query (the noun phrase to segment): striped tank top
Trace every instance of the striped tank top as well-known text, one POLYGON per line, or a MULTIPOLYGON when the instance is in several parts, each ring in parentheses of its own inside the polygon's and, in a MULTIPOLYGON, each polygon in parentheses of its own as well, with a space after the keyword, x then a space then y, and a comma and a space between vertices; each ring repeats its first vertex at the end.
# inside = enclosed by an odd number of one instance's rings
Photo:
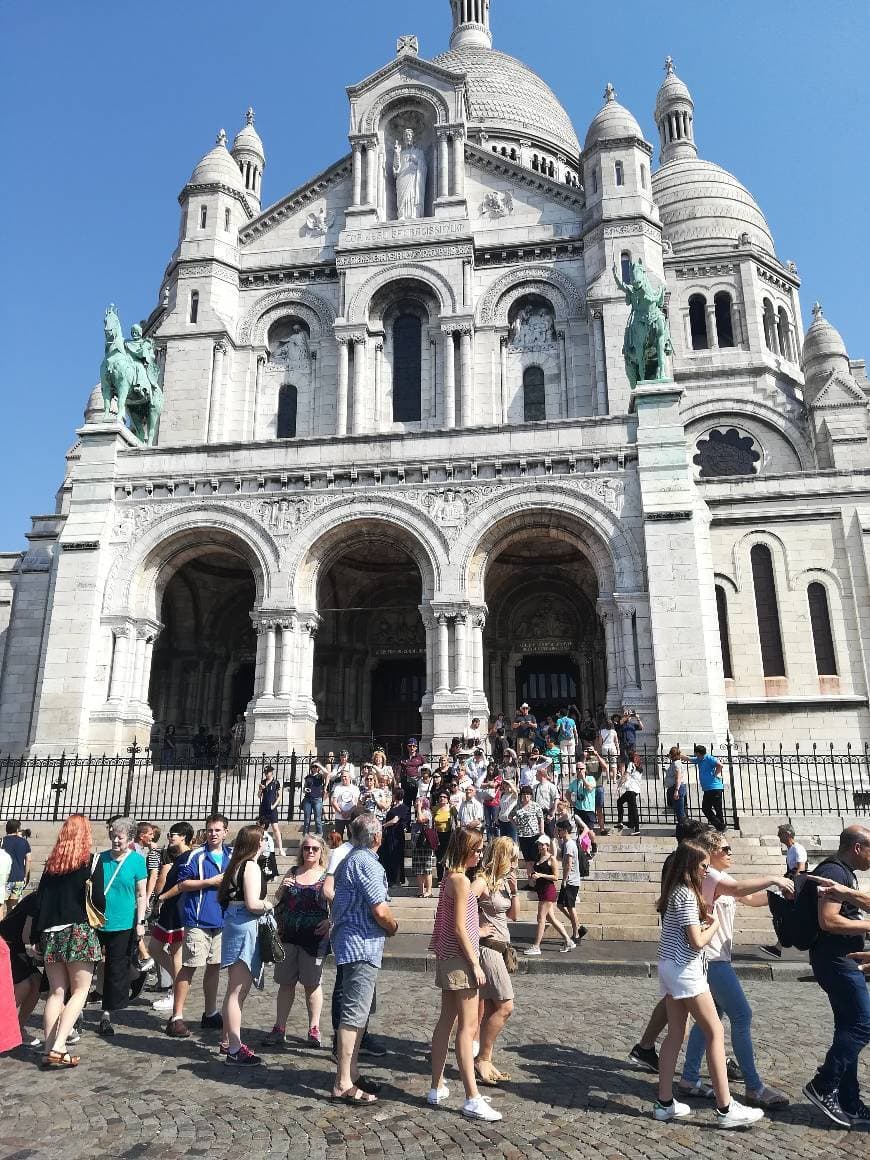
MULTIPOLYGON (((463 953, 456 937, 455 928, 455 904, 453 894, 445 889, 447 878, 440 891, 433 932, 428 949, 440 959, 458 956, 463 953)), ((465 925, 466 933, 475 953, 479 953, 479 933, 478 902, 473 892, 469 890, 466 906, 465 925)))

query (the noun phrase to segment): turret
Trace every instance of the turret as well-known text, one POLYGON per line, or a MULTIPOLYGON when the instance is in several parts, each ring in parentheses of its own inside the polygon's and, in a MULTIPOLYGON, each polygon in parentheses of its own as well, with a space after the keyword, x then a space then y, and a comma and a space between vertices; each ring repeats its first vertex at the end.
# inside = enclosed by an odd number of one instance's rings
POLYGON ((813 388, 830 377, 832 373, 851 376, 848 354, 841 335, 824 316, 821 304, 816 302, 812 309, 814 320, 806 334, 801 355, 801 362, 808 388, 807 393, 815 395, 813 388))
POLYGON ((666 75, 657 95, 655 110, 655 120, 660 136, 660 163, 664 165, 673 160, 697 157, 693 126, 694 102, 686 84, 676 75, 672 58, 668 56, 665 62, 666 75))
POLYGON ((492 48, 492 35, 490 29, 489 14, 490 0, 450 0, 453 18, 453 30, 450 42, 450 49, 471 45, 487 48, 492 48))
POLYGON ((249 107, 246 116, 246 124, 235 137, 231 152, 232 157, 238 166, 244 182, 245 194, 255 214, 259 214, 261 203, 261 181, 266 162, 262 141, 254 126, 254 109, 249 107))

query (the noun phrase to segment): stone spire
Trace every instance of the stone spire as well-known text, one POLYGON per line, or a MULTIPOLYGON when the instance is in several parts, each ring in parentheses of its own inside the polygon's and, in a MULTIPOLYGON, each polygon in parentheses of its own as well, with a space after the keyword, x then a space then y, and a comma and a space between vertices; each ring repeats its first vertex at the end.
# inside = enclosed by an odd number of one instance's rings
POLYGON ((470 45, 488 48, 492 48, 492 39, 489 16, 490 0, 450 0, 453 19, 453 30, 449 48, 454 49, 470 45))
POLYGON ((237 164, 244 180, 246 196, 256 214, 260 211, 262 173, 265 167, 266 162, 263 144, 254 124, 254 109, 249 107, 246 114, 246 124, 235 137, 231 152, 233 158, 237 164))
POLYGON ((673 60, 669 55, 665 62, 666 75, 656 99, 655 118, 660 135, 660 160, 663 165, 673 160, 697 157, 693 125, 694 102, 686 85, 676 74, 673 60))

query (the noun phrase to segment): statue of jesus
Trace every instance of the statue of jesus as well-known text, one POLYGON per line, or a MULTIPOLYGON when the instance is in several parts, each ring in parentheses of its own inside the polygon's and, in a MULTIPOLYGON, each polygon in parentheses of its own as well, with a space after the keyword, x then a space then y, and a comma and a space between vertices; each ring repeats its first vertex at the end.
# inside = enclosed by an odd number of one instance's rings
POLYGON ((397 216, 399 220, 421 218, 425 216, 425 201, 427 166, 424 152, 414 144, 414 135, 412 129, 406 129, 403 134, 403 146, 397 138, 394 146, 393 171, 396 187, 397 216))

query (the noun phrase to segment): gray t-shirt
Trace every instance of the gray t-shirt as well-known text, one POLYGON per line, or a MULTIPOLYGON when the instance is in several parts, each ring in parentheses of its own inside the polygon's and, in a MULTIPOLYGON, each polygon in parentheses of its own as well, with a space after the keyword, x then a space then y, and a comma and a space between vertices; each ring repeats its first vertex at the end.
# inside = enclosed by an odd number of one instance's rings
POLYGON ((572 838, 567 838, 562 845, 561 855, 563 883, 574 886, 580 886, 582 881, 579 869, 579 855, 577 841, 572 838), (567 869, 569 858, 572 859, 570 873, 567 869))

